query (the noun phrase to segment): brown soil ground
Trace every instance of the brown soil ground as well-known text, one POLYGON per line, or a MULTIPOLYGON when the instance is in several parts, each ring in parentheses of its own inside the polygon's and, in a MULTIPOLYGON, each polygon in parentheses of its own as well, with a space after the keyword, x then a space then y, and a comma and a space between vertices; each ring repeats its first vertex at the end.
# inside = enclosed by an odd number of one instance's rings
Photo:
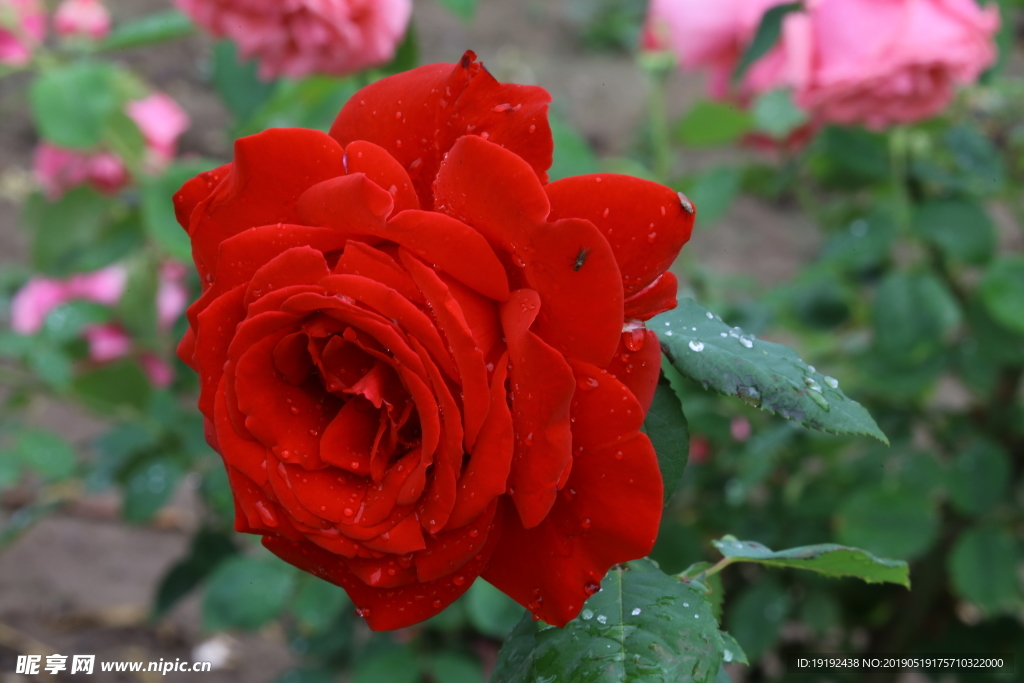
MULTIPOLYGON (((144 618, 158 578, 185 550, 195 508, 187 488, 151 527, 131 527, 119 521, 117 499, 99 498, 82 501, 34 527, 0 556, 0 683, 28 680, 13 673, 16 654, 23 652, 97 654, 97 659, 145 661, 185 659, 208 637, 199 627, 198 600, 186 601, 161 623, 151 624, 144 618)), ((500 79, 541 84, 552 93, 561 112, 603 154, 621 153, 645 115, 646 81, 630 56, 588 52, 581 48, 570 17, 582 0, 482 0, 477 20, 467 28, 430 0, 416 0, 415 18, 424 62, 456 60, 466 48, 473 48, 500 79)), ((813 228, 797 216, 745 200, 738 203, 718 226, 699 233, 687 248, 701 263, 724 274, 743 275, 764 284, 784 281, 817 249, 818 239, 813 228)), ((181 102, 193 120, 182 141, 182 152, 227 158, 230 145, 223 132, 229 117, 200 75, 209 43, 201 37, 123 54, 123 59, 181 102)), ((0 264, 24 263, 27 243, 18 225, 18 200, 27 184, 35 137, 26 112, 24 77, 12 77, 0 82, 0 264)), ((279 629, 269 628, 257 634, 239 635, 233 643, 233 666, 201 677, 206 682, 256 682, 273 680, 292 662, 279 629)), ((31 420, 82 444, 102 430, 103 424, 69 407, 41 400, 31 407, 31 420)), ((679 76, 672 81, 669 100, 673 114, 679 115, 702 91, 701 81, 679 76)), ((166 8, 170 0, 107 0, 118 20, 166 8)), ((95 674, 91 681, 196 680, 193 674, 95 674)), ((702 163, 702 159, 678 159, 679 166, 702 163)))

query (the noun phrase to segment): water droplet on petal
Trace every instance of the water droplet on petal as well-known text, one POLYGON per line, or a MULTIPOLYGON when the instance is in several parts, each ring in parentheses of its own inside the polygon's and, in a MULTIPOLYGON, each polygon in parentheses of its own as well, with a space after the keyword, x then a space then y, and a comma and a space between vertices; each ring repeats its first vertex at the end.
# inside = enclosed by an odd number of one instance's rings
POLYGON ((599 386, 599 382, 596 378, 590 377, 584 377, 578 384, 579 388, 585 391, 591 391, 597 389, 599 386))
POLYGON ((592 595, 596 593, 600 590, 600 584, 596 582, 591 581, 584 584, 584 591, 587 596, 592 595))

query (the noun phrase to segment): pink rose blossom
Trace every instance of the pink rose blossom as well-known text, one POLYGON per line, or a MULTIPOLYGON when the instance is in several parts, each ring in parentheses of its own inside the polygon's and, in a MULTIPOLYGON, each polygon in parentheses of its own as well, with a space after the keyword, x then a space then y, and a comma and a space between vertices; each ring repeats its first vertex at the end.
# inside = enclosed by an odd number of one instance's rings
MULTIPOLYGON (((788 0, 652 0, 649 7, 644 40, 646 46, 661 49, 668 49, 675 53, 681 67, 688 70, 705 69, 710 72, 709 90, 716 97, 725 97, 731 90, 730 83, 734 69, 754 36, 764 13, 772 7, 788 0)), ((745 77, 741 89, 746 93, 755 93, 770 89, 778 84, 782 65, 778 49, 753 65, 745 77)))
POLYGON ((161 269, 156 301, 158 324, 161 330, 166 331, 170 329, 187 306, 190 296, 185 283, 187 268, 182 264, 175 262, 166 262, 161 269))
POLYGON ((176 0, 177 6, 197 23, 215 36, 229 38, 237 44, 242 59, 257 59, 261 78, 270 79, 281 76, 297 78, 316 73, 343 75, 390 61, 406 30, 411 13, 411 0, 176 0))
POLYGON ((953 98, 956 86, 973 82, 996 58, 994 40, 1000 21, 997 7, 993 4, 982 8, 973 0, 810 0, 806 14, 790 15, 785 45, 792 68, 797 103, 825 121, 847 124, 860 123, 879 130, 893 124, 917 121, 938 114, 953 98))
POLYGON ((162 93, 155 93, 145 98, 127 103, 126 113, 133 119, 145 139, 147 147, 147 162, 151 169, 160 170, 172 161, 177 151, 177 140, 188 127, 190 122, 187 113, 170 97, 162 93))
POLYGON ((89 345, 89 356, 91 360, 100 363, 112 361, 126 356, 131 352, 132 346, 131 337, 117 324, 93 325, 83 331, 83 335, 89 345))
POLYGON ((152 384, 159 388, 164 388, 168 386, 173 382, 174 376, 174 372, 172 367, 156 355, 149 352, 145 352, 139 355, 139 362, 152 384))
POLYGON ((0 0, 0 63, 15 66, 23 65, 29 61, 33 45, 44 41, 46 30, 46 18, 45 9, 39 0, 0 0))
MULTIPOLYGON (((37 146, 34 161, 34 177, 51 200, 59 199, 69 189, 88 183, 101 193, 112 194, 126 186, 130 180, 127 168, 118 156, 108 151, 86 152, 61 148, 44 142, 37 146)), ((140 129, 146 144, 146 170, 151 173, 159 173, 172 161, 176 153, 177 141, 189 124, 188 115, 173 99, 163 93, 158 93, 128 103, 124 109, 140 129)))
POLYGON ((127 272, 123 267, 114 265, 94 272, 75 275, 65 280, 37 277, 32 278, 16 293, 11 306, 11 325, 13 330, 20 334, 34 334, 40 330, 47 315, 53 310, 70 301, 77 300, 85 300, 107 305, 113 305, 119 301, 123 293, 127 278, 127 272))
POLYGON ((54 14, 54 30, 63 37, 85 37, 94 40, 101 40, 107 36, 110 30, 111 22, 110 14, 104 5, 98 0, 64 0, 57 8, 54 14))

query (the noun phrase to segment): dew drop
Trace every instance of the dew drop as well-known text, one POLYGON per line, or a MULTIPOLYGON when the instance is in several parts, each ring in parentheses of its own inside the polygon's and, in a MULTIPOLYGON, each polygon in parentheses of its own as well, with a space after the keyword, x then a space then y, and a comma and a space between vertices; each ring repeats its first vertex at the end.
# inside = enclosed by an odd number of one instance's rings
POLYGON ((457 576, 453 578, 453 582, 456 586, 460 586, 464 585, 465 581, 465 577, 461 575, 457 575, 457 576))
POLYGON ((698 353, 703 351, 705 347, 704 343, 700 341, 696 340, 691 340, 688 344, 689 348, 693 351, 698 353))
POLYGON ((594 615, 592 611, 588 609, 584 609, 581 613, 581 618, 588 621, 592 619, 594 615))
POLYGON ((830 388, 835 389, 839 389, 839 382, 834 378, 830 376, 824 376, 824 381, 830 388))
POLYGON ((584 591, 587 596, 592 595, 596 593, 600 590, 600 586, 597 582, 589 581, 584 586, 584 591))
POLYGON ((581 382, 578 383, 579 388, 585 391, 591 391, 596 389, 599 387, 599 383, 597 379, 592 377, 584 377, 581 382))
POLYGON ((641 608, 634 608, 631 612, 632 616, 637 616, 641 614, 641 608))

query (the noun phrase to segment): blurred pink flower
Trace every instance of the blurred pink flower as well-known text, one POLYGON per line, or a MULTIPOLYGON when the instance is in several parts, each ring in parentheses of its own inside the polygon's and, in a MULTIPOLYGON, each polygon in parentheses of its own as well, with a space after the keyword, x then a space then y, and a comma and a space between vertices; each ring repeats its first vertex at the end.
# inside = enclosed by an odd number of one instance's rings
POLYGON ((83 335, 89 345, 89 358, 99 363, 108 362, 126 356, 131 352, 132 344, 130 336, 119 326, 115 324, 104 324, 89 327, 83 331, 83 335))
POLYGON ((997 56, 994 41, 1001 20, 995 3, 982 8, 973 0, 809 0, 806 13, 789 15, 785 45, 792 68, 797 103, 825 121, 847 124, 859 123, 875 129, 924 119, 940 112, 952 99, 957 85, 972 83, 984 69, 993 64, 997 56))
MULTIPOLYGON (((773 6, 783 4, 788 0, 651 0, 644 35, 645 48, 668 49, 675 53, 681 67, 688 70, 705 69, 710 72, 709 89, 714 97, 726 97, 730 92, 730 82, 734 69, 754 36, 764 13, 773 6)), ((777 49, 758 62, 748 71, 741 88, 745 94, 757 93, 774 87, 779 83, 782 64, 781 56, 777 49)))
POLYGON ((159 357, 152 353, 144 352, 139 356, 139 362, 152 384, 159 388, 164 388, 168 386, 173 382, 174 376, 173 368, 159 357))
POLYGON ((117 303, 123 293, 127 278, 127 271, 121 266, 115 265, 89 273, 78 274, 64 280, 38 277, 33 277, 14 296, 11 307, 11 328, 20 334, 34 334, 40 330, 47 315, 53 310, 70 301, 77 300, 85 300, 108 305, 117 303))
POLYGON ((745 417, 737 416, 732 419, 730 425, 730 432, 733 439, 738 442, 744 442, 749 439, 752 430, 750 422, 745 417))
POLYGON ((161 266, 160 276, 156 300, 158 324, 161 330, 168 331, 188 305, 189 293, 185 284, 187 269, 183 264, 175 262, 167 262, 161 266))
POLYGON ((128 175, 123 163, 117 156, 109 152, 87 153, 57 147, 42 141, 37 147, 34 155, 33 172, 36 181, 51 200, 56 200, 68 190, 83 184, 90 184, 99 192, 107 194, 116 192, 127 183, 128 175))
POLYGON ((147 163, 151 169, 160 170, 173 160, 176 153, 178 137, 188 128, 190 121, 186 112, 168 94, 156 93, 145 98, 129 102, 126 107, 126 112, 138 126, 147 144, 147 163))
POLYGON ((39 0, 0 0, 0 63, 17 66, 25 64, 29 61, 33 44, 41 43, 45 37, 46 29, 46 18, 45 9, 39 0))
POLYGON ((215 36, 229 38, 237 44, 241 58, 258 60, 260 77, 268 80, 280 76, 297 78, 316 73, 342 75, 387 62, 393 58, 396 48, 406 31, 411 12, 411 0, 176 0, 177 6, 197 23, 215 36))
MULTIPOLYGON (((127 168, 118 156, 108 151, 88 152, 66 149, 43 142, 37 146, 34 159, 34 177, 51 200, 56 200, 71 188, 88 183, 101 193, 112 194, 122 189, 130 180, 127 168)), ((128 103, 124 109, 140 129, 146 144, 146 171, 158 174, 172 161, 176 153, 177 141, 189 124, 188 115, 173 99, 163 93, 158 93, 128 103)))
POLYGON ((64 37, 84 37, 96 40, 101 40, 107 36, 110 30, 111 22, 110 14, 104 5, 98 0, 63 0, 54 13, 54 31, 64 37))

